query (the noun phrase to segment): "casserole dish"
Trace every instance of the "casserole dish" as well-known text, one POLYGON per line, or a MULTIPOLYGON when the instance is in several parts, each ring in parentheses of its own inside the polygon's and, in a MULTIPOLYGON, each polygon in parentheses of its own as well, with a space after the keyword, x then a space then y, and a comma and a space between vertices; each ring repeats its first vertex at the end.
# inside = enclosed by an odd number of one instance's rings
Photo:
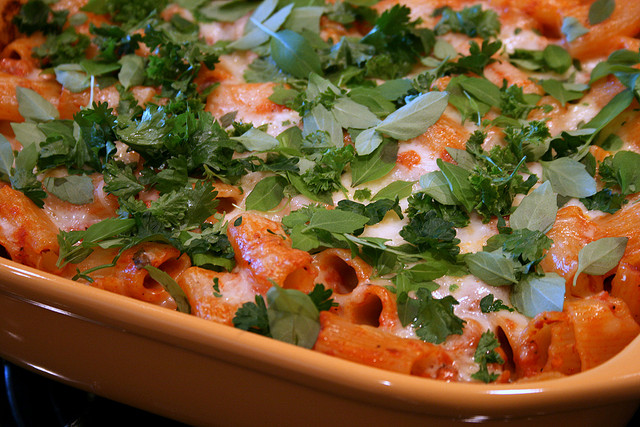
POLYGON ((507 385, 447 383, 393 373, 353 363, 158 307, 71 282, 3 259, 0 268, 0 355, 10 361, 84 390, 193 425, 327 425, 389 425, 446 425, 471 423, 529 425, 626 425, 640 401, 640 340, 636 340, 611 360, 591 370, 565 378, 507 385))

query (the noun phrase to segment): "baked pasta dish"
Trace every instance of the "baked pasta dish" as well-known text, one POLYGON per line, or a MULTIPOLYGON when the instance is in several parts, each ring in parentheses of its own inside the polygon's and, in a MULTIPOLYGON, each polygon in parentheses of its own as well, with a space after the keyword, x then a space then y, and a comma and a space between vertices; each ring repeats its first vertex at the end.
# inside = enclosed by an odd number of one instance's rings
POLYGON ((7 259, 88 285, 347 360, 387 370, 446 381, 498 383, 562 377, 595 367, 618 353, 640 333, 640 4, 635 0, 224 0, 0 0, 0 244, 7 259))

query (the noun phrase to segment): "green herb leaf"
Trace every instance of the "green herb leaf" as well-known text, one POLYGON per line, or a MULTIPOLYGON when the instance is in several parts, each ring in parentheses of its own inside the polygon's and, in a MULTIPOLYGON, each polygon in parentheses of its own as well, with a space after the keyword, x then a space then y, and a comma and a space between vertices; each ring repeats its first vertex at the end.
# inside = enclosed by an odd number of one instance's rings
POLYGON ((243 304, 236 312, 232 321, 234 327, 247 331, 261 335, 271 337, 269 325, 269 321, 266 304, 262 295, 255 295, 255 303, 249 302, 243 304))
POLYGON ((397 141, 385 139, 382 144, 370 154, 365 156, 358 156, 351 162, 352 184, 353 187, 381 178, 385 176, 392 171, 396 164, 398 145, 397 141))
POLYGON ((501 252, 489 252, 483 251, 481 252, 471 253, 466 255, 464 260, 471 273, 488 284, 494 286, 503 286, 518 283, 514 272, 517 265, 512 259, 508 258, 501 252))
POLYGON ((425 193, 427 194, 438 202, 447 205, 458 205, 458 200, 454 195, 449 184, 449 182, 445 176, 441 171, 433 171, 421 176, 419 182, 425 193))
POLYGON ((305 38, 297 33, 287 29, 271 34, 272 38, 270 43, 271 55, 276 64, 284 71, 296 77, 306 79, 311 72, 321 75, 322 71, 319 57, 313 48, 305 38))
POLYGON ((564 296, 566 287, 564 278, 555 273, 547 273, 543 276, 528 275, 512 288, 511 297, 511 301, 518 311, 529 317, 534 317, 541 312, 550 311, 562 311, 564 302, 564 296))
POLYGON ((510 215, 510 226, 514 229, 523 229, 536 230, 545 233, 550 230, 556 219, 557 209, 557 197, 554 193, 550 182, 546 181, 524 198, 514 212, 510 215))
POLYGON ((459 166, 446 162, 441 159, 437 159, 437 164, 442 172, 449 185, 450 190, 459 203, 462 204, 467 212, 471 212, 475 206, 474 190, 469 180, 470 174, 468 171, 459 166))
POLYGON ((494 294, 488 294, 480 300, 479 305, 482 313, 486 313, 495 312, 502 310, 506 310, 512 312, 514 311, 514 309, 505 305, 501 299, 494 299, 494 294))
POLYGON ((354 146, 359 156, 365 156, 370 154, 379 147, 382 143, 384 139, 381 133, 376 130, 377 129, 373 127, 363 131, 359 133, 355 140, 354 146))
POLYGON ((597 0, 592 3, 589 9, 588 18, 590 25, 595 25, 600 23, 609 18, 613 12, 615 8, 615 0, 597 0))
POLYGON ((410 196, 412 192, 413 186, 416 182, 408 181, 394 181, 382 189, 374 195, 371 199, 371 201, 374 201, 382 199, 393 199, 397 198, 402 199, 406 198, 410 196))
POLYGON ((574 17, 568 16, 563 18, 561 27, 561 31, 564 36, 569 43, 572 42, 581 36, 586 34, 590 31, 583 26, 581 22, 574 17))
POLYGON ((448 94, 445 92, 430 92, 420 95, 407 104, 385 118, 375 129, 379 132, 384 133, 398 140, 407 140, 419 136, 438 120, 444 111, 448 103, 448 94))
POLYGON ((232 139, 241 142, 247 150, 254 151, 268 151, 274 149, 279 145, 279 141, 272 136, 254 127, 252 127, 240 136, 236 137, 232 137, 232 139))
POLYGON ((269 321, 270 332, 273 338, 285 342, 300 346, 306 348, 312 348, 316 340, 320 330, 319 315, 319 311, 311 298, 302 292, 294 289, 284 289, 276 285, 267 291, 267 300, 268 306, 267 313, 269 321))
POLYGON ((563 196, 580 198, 591 196, 597 192, 595 179, 587 172, 585 166, 581 163, 569 158, 564 157, 548 162, 540 162, 543 167, 543 178, 550 181, 553 190, 563 196))
POLYGON ((11 123, 11 127, 14 132, 16 139, 25 147, 32 144, 38 144, 43 141, 45 141, 46 137, 43 132, 39 130, 37 123, 25 122, 20 123, 11 123))
POLYGON ((365 216, 341 210, 330 210, 322 209, 314 212, 311 217, 309 223, 306 227, 307 230, 314 229, 318 229, 336 233, 352 233, 364 227, 369 222, 369 218, 365 216))
POLYGON ((3 176, 8 177, 12 175, 12 171, 14 160, 14 155, 12 147, 10 143, 4 135, 0 134, 0 176, 5 175, 3 176))
MULTIPOLYGON (((229 48, 241 50, 247 50, 252 49, 268 41, 270 35, 260 28, 253 26, 244 36, 229 44, 229 48)), ((294 4, 289 4, 274 14, 269 18, 263 21, 259 20, 255 15, 260 11, 257 8, 252 18, 262 23, 262 25, 272 31, 277 31, 284 23, 289 16, 293 8, 294 4)), ((248 24, 252 22, 251 19, 248 24)))
POLYGON ((303 119, 303 136, 307 137, 317 132, 325 132, 329 136, 329 140, 332 146, 339 148, 344 146, 344 140, 342 128, 339 123, 335 118, 323 105, 319 104, 312 109, 309 114, 305 115, 303 119))
POLYGON ((378 125, 381 121, 367 107, 352 100, 346 97, 341 97, 336 100, 331 111, 336 119, 343 128, 367 129, 378 125))
POLYGON ((56 76, 56 80, 65 88, 72 92, 77 93, 81 92, 90 87, 90 77, 79 64, 62 64, 55 67, 54 70, 56 76))
POLYGON ((171 296, 174 300, 177 306, 177 310, 184 313, 190 314, 191 308, 187 296, 175 280, 167 273, 151 265, 147 265, 141 268, 143 268, 148 271, 151 278, 160 283, 163 287, 171 296))
POLYGON ((123 85, 126 90, 134 86, 140 85, 144 82, 145 76, 145 64, 143 58, 134 54, 130 54, 122 57, 119 61, 121 68, 118 74, 119 82, 123 85))
POLYGON ((578 258, 578 268, 574 276, 573 285, 575 285, 580 274, 584 273, 592 275, 604 275, 616 266, 624 254, 628 241, 628 237, 611 237, 599 239, 588 244, 579 251, 578 258))
POLYGON ((280 204, 284 196, 284 189, 287 184, 287 180, 285 178, 276 175, 263 178, 254 188, 250 194, 246 197, 246 210, 256 210, 265 212, 275 208, 280 204))
POLYGON ((586 87, 579 86, 580 90, 571 90, 572 86, 554 79, 546 79, 539 82, 545 91, 560 102, 563 107, 568 102, 583 98, 584 93, 582 92, 588 88, 586 87))
POLYGON ((549 68, 557 73, 562 74, 568 70, 572 66, 573 61, 569 53, 563 48, 561 46, 550 44, 543 51, 543 57, 544 61, 549 68))
POLYGON ((22 87, 16 87, 16 93, 18 104, 18 111, 27 121, 42 122, 50 121, 59 118, 59 113, 53 105, 34 90, 22 87))
POLYGON ((619 187, 623 195, 629 195, 640 191, 640 158, 640 154, 629 151, 619 151, 613 156, 606 157, 600 165, 599 169, 599 173, 608 188, 619 187))
POLYGON ((94 202, 94 187, 92 179, 88 176, 84 175, 71 175, 64 177, 47 177, 43 180, 43 184, 47 191, 62 200, 77 205, 82 205, 94 202))
POLYGON ((417 290, 416 294, 418 303, 416 313, 415 320, 412 322, 418 337, 424 341, 439 344, 445 341, 449 336, 454 334, 458 335, 462 334, 465 321, 455 315, 453 310, 453 306, 458 304, 457 300, 451 296, 447 296, 441 299, 433 298, 430 291, 424 287, 417 290))
POLYGON ((489 373, 487 364, 492 363, 504 364, 504 361, 500 355, 494 350, 500 346, 500 345, 493 332, 487 331, 482 334, 479 340, 478 345, 474 354, 474 361, 479 364, 479 370, 475 373, 471 375, 472 378, 486 383, 490 383, 498 379, 499 375, 494 373, 489 373))

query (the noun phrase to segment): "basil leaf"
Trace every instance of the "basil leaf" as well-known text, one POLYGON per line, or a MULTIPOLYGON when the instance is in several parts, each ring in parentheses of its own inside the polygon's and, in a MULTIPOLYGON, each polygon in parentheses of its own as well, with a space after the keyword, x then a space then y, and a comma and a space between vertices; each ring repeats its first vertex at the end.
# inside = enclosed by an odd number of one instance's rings
MULTIPOLYGON (((250 2, 246 2, 243 0, 232 0, 230 1, 214 1, 198 9, 196 15, 204 21, 234 22, 246 15, 251 10, 255 7, 255 3, 250 2)), ((277 4, 277 0, 269 2, 277 4)))
POLYGON ((370 154, 365 156, 357 156, 351 163, 352 186, 354 187, 364 183, 376 180, 385 176, 392 171, 396 164, 398 145, 396 140, 385 139, 381 145, 370 154))
MULTIPOLYGON (((228 45, 230 49, 247 50, 255 48, 268 41, 270 35, 260 28, 254 27, 242 37, 228 45)), ((294 5, 293 4, 289 4, 264 21, 259 21, 267 28, 272 31, 277 31, 289 16, 294 5)), ((254 12, 253 19, 256 19, 254 12)))
POLYGON ((588 244, 579 251, 578 258, 578 268, 574 276, 573 285, 575 286, 578 278, 581 273, 593 275, 604 275, 618 264, 626 249, 628 237, 610 237, 606 238, 602 238, 588 244))
POLYGON ((315 73, 311 73, 308 77, 308 84, 305 93, 308 99, 314 99, 329 90, 336 95, 341 95, 341 90, 330 81, 322 77, 315 73))
POLYGON ((183 290, 171 276, 165 272, 151 265, 147 265, 142 268, 148 271, 150 277, 154 280, 161 284, 174 300, 177 306, 177 311, 190 314, 191 308, 187 297, 183 290))
POLYGON ((16 139, 25 147, 34 144, 38 146, 40 142, 45 141, 46 137, 44 133, 39 129, 37 123, 23 122, 21 123, 11 123, 11 127, 14 132, 16 139))
POLYGON ((344 146, 344 138, 342 128, 335 118, 323 105, 319 104, 314 107, 311 112, 304 116, 303 121, 303 136, 307 136, 319 131, 322 132, 326 132, 329 136, 330 141, 332 145, 339 148, 344 146))
POLYGON ((480 101, 491 106, 500 106, 501 93, 499 88, 488 80, 484 78, 479 78, 471 77, 469 78, 460 80, 459 84, 464 90, 480 101))
POLYGON ((94 202, 94 188, 92 179, 88 176, 84 175, 71 175, 64 177, 47 177, 43 180, 43 184, 47 191, 62 200, 77 205, 82 205, 94 202))
POLYGON ((116 63, 102 63, 87 59, 83 59, 80 63, 80 65, 85 72, 90 76, 101 76, 112 72, 120 69, 120 64, 116 63))
POLYGON ((0 176, 4 174, 7 178, 12 175, 12 169, 14 160, 14 156, 13 149, 10 143, 4 136, 5 135, 0 134, 0 176))
POLYGON ((595 25, 600 23, 609 18, 613 12, 615 8, 615 0, 597 0, 592 3, 589 9, 588 18, 590 25, 595 25))
POLYGON ((465 255, 464 260, 471 274, 488 284, 494 286, 503 286, 518 283, 514 272, 515 262, 503 255, 501 251, 491 252, 483 252, 470 253, 465 255))
POLYGON ((250 194, 246 197, 246 210, 256 210, 265 212, 275 208, 280 204, 284 196, 284 189, 287 183, 286 179, 280 176, 269 176, 258 182, 250 194))
POLYGON ((550 182, 546 181, 521 200, 519 205, 510 217, 510 227, 514 229, 527 229, 544 233, 550 230, 556 219, 557 209, 557 197, 554 193, 550 182))
POLYGON ((374 195, 371 199, 371 201, 374 201, 382 199, 389 199, 394 200, 395 198, 402 199, 406 198, 410 196, 412 192, 413 186, 416 182, 406 181, 394 181, 382 189, 374 195))
POLYGON ((440 171, 433 171, 421 176, 419 181, 421 186, 424 190, 424 192, 438 202, 447 205, 457 205, 458 201, 452 192, 448 182, 444 174, 440 171))
POLYGON ((418 136, 423 133, 440 118, 446 107, 448 102, 448 94, 445 92, 428 92, 417 97, 407 104, 385 118, 385 120, 376 127, 376 130, 399 140, 407 140, 418 136))
POLYGON ((337 99, 333 106, 332 111, 333 115, 343 128, 367 129, 378 125, 380 121, 375 114, 374 114, 365 106, 345 97, 337 99))
POLYGON ((241 143, 247 150, 254 151, 268 151, 274 149, 279 145, 279 141, 274 137, 256 128, 252 127, 239 137, 232 137, 232 139, 241 143))
POLYGON ((465 150, 458 149, 450 147, 446 147, 446 151, 457 164, 461 167, 467 170, 472 170, 477 166, 477 162, 474 156, 465 150))
POLYGON ((72 92, 76 93, 81 92, 90 87, 90 77, 79 64, 63 64, 54 68, 56 79, 62 86, 72 92))
POLYGON ((319 57, 313 48, 305 38, 297 33, 290 30, 283 30, 276 33, 271 33, 272 38, 270 43, 271 55, 276 64, 284 71, 296 77, 306 79, 313 72, 319 75, 322 75, 321 63, 319 57))
MULTIPOLYGON (((256 7, 251 17, 255 20, 262 23, 275 11, 278 5, 279 1, 277 0, 264 0, 256 7)), ((253 27, 251 20, 246 23, 245 33, 248 33, 253 27)))
POLYGON ((469 180, 470 172, 459 166, 446 162, 441 159, 437 159, 437 164, 442 172, 449 185, 450 190, 459 203, 462 204, 467 212, 471 212, 475 205, 475 201, 473 197, 474 190, 469 180))
POLYGON ((369 221, 368 217, 351 212, 336 209, 334 210, 321 209, 313 213, 305 230, 306 231, 313 229, 325 230, 334 233, 352 233, 364 227, 369 221))
MULTIPOLYGON (((374 89, 377 92, 387 101, 395 101, 404 97, 413 89, 412 85, 411 80, 407 79, 396 79, 392 80, 389 80, 381 84, 374 89)), ((349 95, 352 93, 350 91, 349 95)))
POLYGON ((543 89, 550 95, 560 102, 562 106, 565 106, 567 102, 573 101, 579 99, 583 97, 583 92, 578 90, 571 90, 567 88, 567 84, 554 79, 546 79, 539 82, 543 89))
POLYGON ((565 73, 572 65, 573 61, 569 53, 563 48, 561 46, 550 44, 543 51, 543 58, 548 67, 552 70, 560 74, 565 73))
POLYGON ((373 127, 363 131, 359 133, 355 140, 354 146, 359 156, 365 156, 371 154, 374 150, 378 148, 383 141, 383 136, 373 127))
POLYGON ((83 241, 88 242, 98 242, 103 240, 129 231, 135 227, 136 220, 132 218, 128 219, 118 218, 107 218, 88 227, 86 231, 84 232, 83 241))
POLYGON ((16 87, 16 95, 18 103, 18 111, 26 121, 40 122, 45 122, 60 118, 59 117, 59 113, 53 105, 34 90, 22 87, 16 87))
POLYGON ((448 42, 441 38, 437 38, 433 50, 433 56, 438 59, 442 60, 447 59, 451 59, 457 57, 458 53, 456 49, 448 42))
POLYGON ((144 82, 145 76, 145 63, 143 58, 133 54, 122 56, 119 61, 121 68, 118 74, 118 79, 125 89, 140 85, 144 82))
POLYGON ((543 179, 549 180, 554 191, 561 195, 570 197, 581 198, 591 196, 597 192, 595 179, 587 172, 585 165, 569 158, 564 157, 548 162, 542 161, 540 162, 543 168, 543 179))
POLYGON ((324 11, 324 7, 314 6, 304 6, 302 7, 297 7, 293 9, 285 24, 285 28, 298 32, 301 32, 305 30, 314 32, 316 34, 320 32, 320 19, 324 11))
POLYGON ((575 40, 581 36, 586 34, 590 31, 582 25, 575 17, 568 16, 563 19, 561 29, 562 34, 565 36, 567 41, 571 42, 575 40))
POLYGON ((284 289, 276 285, 267 291, 267 311, 269 322, 269 328, 273 338, 285 342, 307 348, 312 348, 316 340, 320 330, 319 315, 319 311, 309 296, 303 292, 293 289, 284 289))
POLYGON ((595 117, 583 126, 583 128, 591 128, 596 129, 596 133, 600 131, 620 114, 628 107, 630 106, 634 98, 633 91, 627 89, 614 96, 610 102, 606 104, 595 117))
POLYGON ((379 87, 375 89, 362 87, 357 87, 350 90, 347 96, 356 102, 365 106, 373 113, 377 116, 384 117, 397 109, 394 104, 383 96, 378 89, 379 87))
POLYGON ((534 317, 540 313, 547 311, 562 311, 564 302, 564 297, 566 286, 564 278, 555 273, 547 273, 541 277, 533 275, 528 275, 512 288, 511 297, 511 302, 518 311, 529 317, 534 317))

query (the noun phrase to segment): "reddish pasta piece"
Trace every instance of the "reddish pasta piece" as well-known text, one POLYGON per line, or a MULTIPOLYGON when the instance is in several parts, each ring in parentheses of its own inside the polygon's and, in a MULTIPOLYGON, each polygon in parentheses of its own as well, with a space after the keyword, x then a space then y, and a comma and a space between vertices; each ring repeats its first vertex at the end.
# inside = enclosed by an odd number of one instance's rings
POLYGON ((433 154, 434 158, 450 158, 445 148, 451 148, 464 149, 470 133, 457 121, 444 115, 423 134, 412 140, 417 142, 425 147, 433 154))
POLYGON ((606 361, 618 353, 632 341, 640 332, 640 327, 633 319, 626 304, 622 300, 610 296, 606 291, 591 297, 566 302, 566 310, 569 317, 574 326, 575 333, 576 349, 580 357, 582 370, 590 369, 606 361))
POLYGON ((191 313, 202 318, 225 324, 232 325, 232 320, 237 310, 244 302, 252 300, 251 295, 255 296, 255 292, 244 278, 235 273, 222 273, 191 266, 178 278, 178 283, 185 293, 191 306, 191 313))
MULTIPOLYGON (((172 299, 162 285, 158 283, 150 277, 148 272, 144 267, 148 265, 161 269, 174 278, 179 276, 184 270, 190 266, 190 262, 186 255, 180 256, 180 252, 175 248, 167 245, 154 243, 146 243, 124 251, 117 261, 115 266, 99 269, 89 274, 94 281, 88 284, 94 287, 125 295, 143 301, 164 305, 174 306, 172 299)), ((86 259, 77 266, 80 271, 111 263, 117 252, 116 250, 96 250, 86 259)))
POLYGON ((627 305, 632 315, 636 322, 640 323, 640 268, 637 264, 633 265, 625 262, 621 262, 616 271, 611 283, 611 295, 624 301, 627 305))
POLYGON ((59 246, 57 240, 58 229, 45 213, 40 209, 26 196, 21 192, 14 190, 9 186, 2 186, 0 190, 0 233, 0 245, 5 248, 12 260, 34 268, 53 273, 61 273, 56 266, 59 252, 59 246))
POLYGON ((438 346, 413 339, 405 339, 366 325, 356 325, 330 312, 323 311, 320 316, 321 330, 315 345, 313 349, 323 353, 387 370, 437 379, 453 381, 458 377, 457 371, 452 365, 452 358, 445 350, 438 346))
POLYGON ((263 294, 272 286, 274 282, 283 287, 297 289, 307 293, 312 290, 317 271, 312 265, 312 256, 308 253, 291 247, 291 240, 284 232, 280 224, 253 213, 246 212, 230 221, 228 229, 228 236, 234 250, 237 262, 241 267, 248 268, 256 282, 257 291, 263 294))
POLYGON ((314 264, 321 273, 317 280, 338 295, 349 294, 361 284, 368 280, 372 273, 372 268, 361 259, 353 256, 349 250, 333 248, 325 250, 314 256, 314 264))

